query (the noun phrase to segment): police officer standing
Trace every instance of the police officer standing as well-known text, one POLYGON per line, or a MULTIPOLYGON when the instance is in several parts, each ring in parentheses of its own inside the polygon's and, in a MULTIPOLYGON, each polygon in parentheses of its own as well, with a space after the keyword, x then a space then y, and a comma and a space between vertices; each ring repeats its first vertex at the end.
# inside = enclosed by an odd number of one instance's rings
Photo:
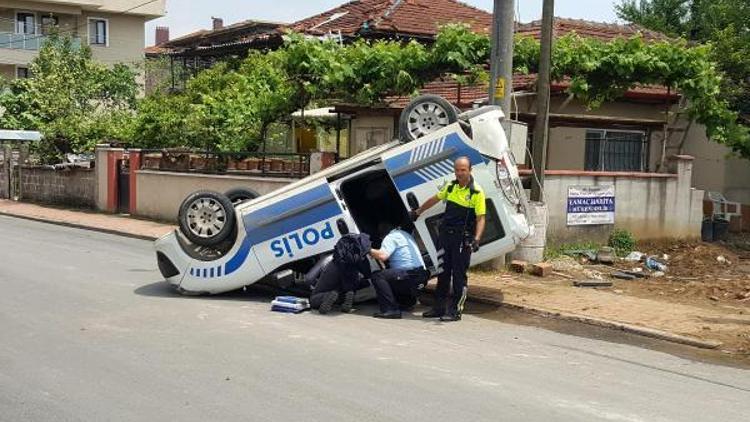
POLYGON ((422 314, 423 318, 438 318, 442 321, 460 321, 467 294, 467 272, 470 262, 471 253, 479 249, 478 243, 481 238, 485 225, 486 204, 484 192, 474 182, 471 172, 471 163, 468 157, 459 157, 454 163, 455 180, 447 185, 436 195, 412 212, 412 218, 416 220, 421 214, 442 200, 446 202, 446 211, 442 218, 439 239, 444 250, 443 261, 443 271, 438 277, 435 303, 432 309, 422 314), (449 307, 446 312, 446 301, 452 280, 453 296, 449 307))

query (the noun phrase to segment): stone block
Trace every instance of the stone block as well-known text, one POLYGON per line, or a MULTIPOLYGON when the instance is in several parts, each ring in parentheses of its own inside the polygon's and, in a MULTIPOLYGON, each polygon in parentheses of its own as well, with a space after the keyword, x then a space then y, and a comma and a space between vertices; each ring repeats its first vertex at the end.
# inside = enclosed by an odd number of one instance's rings
POLYGON ((512 260, 510 264, 510 270, 517 273, 524 273, 528 264, 526 261, 520 260, 512 260))
POLYGON ((552 265, 548 263, 538 263, 532 265, 530 270, 531 274, 541 277, 545 277, 551 274, 553 270, 552 265))

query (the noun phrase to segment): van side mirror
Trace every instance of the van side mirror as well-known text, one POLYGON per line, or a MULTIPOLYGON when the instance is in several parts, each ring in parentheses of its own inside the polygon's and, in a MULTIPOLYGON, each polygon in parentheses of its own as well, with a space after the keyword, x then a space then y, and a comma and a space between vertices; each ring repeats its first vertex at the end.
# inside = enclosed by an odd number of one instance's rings
POLYGON ((419 208, 420 205, 418 200, 413 192, 409 192, 406 196, 407 202, 411 210, 415 210, 419 208))

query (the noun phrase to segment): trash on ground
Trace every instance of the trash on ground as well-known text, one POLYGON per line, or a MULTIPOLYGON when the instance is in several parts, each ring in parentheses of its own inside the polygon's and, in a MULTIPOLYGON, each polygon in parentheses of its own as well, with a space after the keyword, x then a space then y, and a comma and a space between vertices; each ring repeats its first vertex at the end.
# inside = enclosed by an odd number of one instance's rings
POLYGON ((633 251, 624 258, 625 261, 634 262, 636 262, 641 261, 645 254, 637 251, 633 251))
POLYGON ((591 279, 593 280, 574 281, 573 284, 576 287, 609 287, 613 285, 612 281, 607 281, 599 280, 591 279))
POLYGON ((564 254, 573 257, 581 257, 590 262, 597 262, 597 255, 596 251, 592 250, 569 250, 564 252, 564 254))
POLYGON ((618 279, 627 280, 635 280, 637 277, 635 275, 629 274, 623 271, 619 271, 612 273, 611 276, 618 279))
POLYGON ((657 271, 651 274, 651 276, 655 278, 660 278, 665 276, 665 273, 661 271, 657 271))
POLYGON ((597 253, 596 259, 601 263, 609 265, 614 264, 615 258, 615 253, 613 248, 609 247, 602 247, 597 253))
POLYGON ((583 271, 583 275, 589 279, 602 280, 604 279, 603 274, 599 272, 594 270, 592 270, 587 269, 583 271))
POLYGON ((727 258, 722 255, 721 255, 716 258, 716 259, 720 264, 729 265, 733 264, 727 258))
POLYGON ((562 272, 581 271, 583 268, 581 264, 577 260, 570 256, 560 256, 549 261, 554 271, 562 272))
POLYGON ((567 274, 556 271, 553 271, 552 274, 563 278, 570 279, 574 279, 576 278, 572 276, 567 274))
POLYGON ((655 256, 651 256, 647 258, 646 263, 646 267, 651 270, 656 271, 663 272, 667 272, 668 268, 666 264, 662 262, 659 261, 658 258, 654 257, 655 256))

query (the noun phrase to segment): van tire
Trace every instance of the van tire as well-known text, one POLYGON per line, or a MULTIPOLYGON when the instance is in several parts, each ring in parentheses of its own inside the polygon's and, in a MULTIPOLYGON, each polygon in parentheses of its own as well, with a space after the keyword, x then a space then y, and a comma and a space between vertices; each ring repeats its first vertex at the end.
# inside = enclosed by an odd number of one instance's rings
POLYGON ((235 207, 243 203, 256 198, 260 196, 260 194, 252 189, 239 187, 228 190, 225 192, 225 196, 233 203, 235 207))
POLYGON ((458 113, 456 108, 450 103, 442 97, 430 94, 426 94, 418 97, 411 101, 402 112, 399 121, 399 131, 401 142, 409 142, 413 141, 458 121, 458 113))
POLYGON ((181 204, 178 215, 179 228, 183 235, 193 243, 200 246, 216 246, 226 239, 235 230, 236 220, 234 206, 227 196, 213 191, 196 191, 188 196, 181 204))

